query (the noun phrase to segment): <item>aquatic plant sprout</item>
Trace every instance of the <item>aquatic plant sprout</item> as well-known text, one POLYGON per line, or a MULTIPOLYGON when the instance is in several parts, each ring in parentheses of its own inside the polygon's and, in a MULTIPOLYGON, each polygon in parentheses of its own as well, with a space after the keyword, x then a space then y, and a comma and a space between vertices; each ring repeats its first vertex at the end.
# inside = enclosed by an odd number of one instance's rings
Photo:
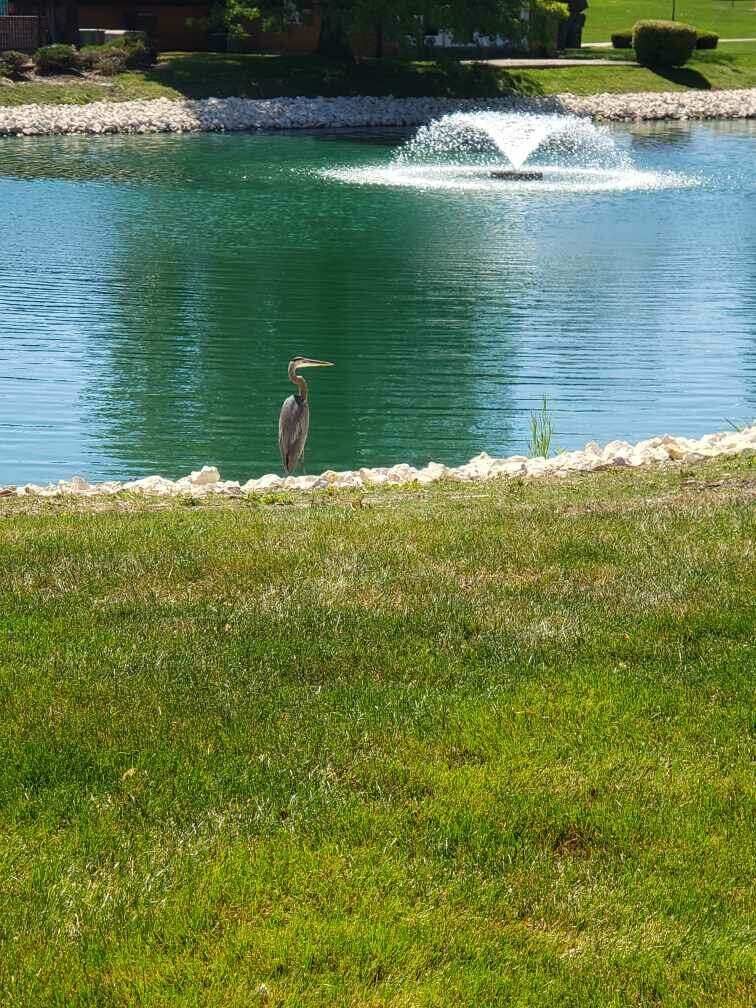
POLYGON ((544 396, 541 409, 530 416, 530 432, 529 457, 548 457, 550 452, 553 433, 553 418, 547 397, 544 396))

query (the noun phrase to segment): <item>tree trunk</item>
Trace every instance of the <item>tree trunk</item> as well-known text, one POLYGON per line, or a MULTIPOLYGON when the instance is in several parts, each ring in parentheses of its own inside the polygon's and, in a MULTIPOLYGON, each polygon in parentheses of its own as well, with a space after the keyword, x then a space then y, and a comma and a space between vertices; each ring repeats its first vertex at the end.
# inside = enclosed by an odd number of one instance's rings
POLYGON ((53 0, 48 0, 44 8, 45 32, 46 36, 44 44, 58 41, 57 35, 56 10, 56 6, 53 0))
POLYGON ((46 7, 46 11, 50 40, 55 43, 63 43, 78 44, 78 4, 69 0, 51 0, 46 7))
POLYGON ((336 59, 353 61, 353 55, 346 36, 345 28, 342 18, 338 13, 330 10, 328 4, 322 4, 321 9, 320 30, 319 34, 318 51, 320 55, 336 59))
POLYGON ((65 26, 64 29, 65 41, 71 44, 78 46, 79 40, 79 28, 78 3, 68 0, 63 6, 64 22, 65 26))
POLYGON ((379 59, 383 58, 384 52, 384 38, 383 23, 379 20, 375 25, 375 57, 379 59))

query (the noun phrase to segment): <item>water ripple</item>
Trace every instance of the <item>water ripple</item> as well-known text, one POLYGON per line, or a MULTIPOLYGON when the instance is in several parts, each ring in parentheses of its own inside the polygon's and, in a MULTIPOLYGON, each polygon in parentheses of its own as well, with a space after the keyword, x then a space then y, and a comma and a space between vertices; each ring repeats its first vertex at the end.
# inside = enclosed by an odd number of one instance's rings
POLYGON ((741 123, 611 128, 618 161, 558 169, 548 147, 533 155, 545 173, 539 183, 497 183, 485 174, 495 160, 489 149, 464 167, 440 166, 435 179, 420 185, 414 173, 429 167, 405 163, 406 183, 384 181, 396 166, 397 134, 151 137, 5 139, 0 144, 0 482, 55 479, 81 471, 94 478, 136 476, 159 470, 174 477, 211 460, 231 479, 277 468, 276 426, 289 356, 300 352, 337 362, 336 369, 312 377, 313 422, 306 464, 309 471, 430 459, 456 464, 482 449, 501 456, 527 448, 529 414, 547 396, 554 406, 558 447, 574 448, 592 437, 637 439, 666 430, 695 435, 756 414, 756 125, 741 123))

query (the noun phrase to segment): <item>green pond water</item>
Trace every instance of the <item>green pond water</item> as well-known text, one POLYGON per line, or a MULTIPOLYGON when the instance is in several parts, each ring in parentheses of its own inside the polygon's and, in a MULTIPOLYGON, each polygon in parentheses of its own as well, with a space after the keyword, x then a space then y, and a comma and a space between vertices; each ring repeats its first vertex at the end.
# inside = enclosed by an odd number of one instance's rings
MULTIPOLYGON (((395 155, 407 134, 383 133, 0 139, 0 483, 53 480, 74 475, 122 478, 160 472, 175 478, 206 462, 218 465, 226 478, 244 478, 280 469, 276 445, 278 409, 287 394, 286 362, 297 353, 327 359, 337 367, 308 373, 313 409, 306 472, 433 460, 458 464, 480 451, 501 455, 527 450, 530 416, 546 395, 554 408, 556 448, 576 448, 591 439, 639 438, 667 431, 696 435, 756 416, 756 124, 744 123, 615 128, 611 136, 624 167, 603 177, 546 175, 545 185, 506 186, 450 168, 407 175, 396 168, 395 155)), ((552 166, 560 157, 547 147, 528 161, 552 166)))

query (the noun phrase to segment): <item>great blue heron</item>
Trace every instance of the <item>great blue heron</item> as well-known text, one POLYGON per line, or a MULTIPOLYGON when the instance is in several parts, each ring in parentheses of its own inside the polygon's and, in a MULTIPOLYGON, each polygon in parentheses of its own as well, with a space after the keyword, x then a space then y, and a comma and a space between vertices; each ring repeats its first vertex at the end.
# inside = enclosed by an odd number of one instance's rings
POLYGON ((306 367, 324 367, 335 366, 331 363, 299 356, 291 360, 288 367, 288 379, 298 386, 298 393, 290 396, 283 403, 279 418, 279 447, 283 465, 287 473, 291 473, 301 458, 307 438, 309 426, 309 413, 308 388, 304 378, 297 374, 297 370, 306 367))

